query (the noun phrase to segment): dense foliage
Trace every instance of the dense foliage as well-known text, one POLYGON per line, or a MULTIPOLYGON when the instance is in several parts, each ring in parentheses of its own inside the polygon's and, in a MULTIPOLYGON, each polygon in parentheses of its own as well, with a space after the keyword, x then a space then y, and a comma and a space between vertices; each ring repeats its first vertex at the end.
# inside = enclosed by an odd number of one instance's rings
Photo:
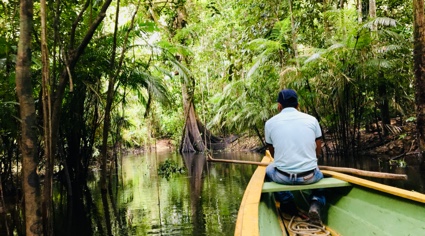
MULTIPOLYGON (((380 0, 372 1, 313 1, 309 0, 293 1, 225 0, 207 1, 176 0, 172 1, 65 1, 47 2, 47 47, 49 55, 47 66, 42 60, 40 3, 35 2, 31 50, 32 56, 31 69, 37 119, 36 135, 38 144, 36 157, 41 175, 45 169, 45 146, 43 119, 43 89, 48 89, 52 115, 47 118, 53 120, 53 136, 55 173, 67 180, 70 189, 78 189, 86 177, 89 166, 101 160, 102 133, 105 138, 103 143, 113 151, 111 161, 120 147, 146 148, 160 138, 171 138, 176 144, 180 143, 186 118, 184 95, 189 94, 198 118, 210 131, 221 136, 238 135, 254 135, 262 139, 264 122, 276 113, 276 94, 282 88, 294 88, 299 94, 302 110, 317 117, 325 133, 325 139, 334 141, 332 146, 326 146, 327 154, 345 158, 353 157, 357 154, 362 130, 377 131, 381 138, 395 131, 394 127, 415 116, 413 58, 413 10, 411 1, 380 0), (50 68, 47 88, 42 83, 43 69, 50 68)), ((19 108, 15 88, 15 72, 19 30, 19 0, 1 0, 0 5, 0 128, 0 175, 6 193, 18 192, 20 155, 19 108)))
MULTIPOLYGON (((363 0, 361 13, 353 2, 349 2, 341 6, 338 2, 326 1, 322 3, 307 1, 247 1, 179 1, 171 4, 132 2, 121 2, 116 61, 123 55, 123 63, 117 74, 111 66, 114 18, 117 5, 112 4, 103 23, 84 52, 71 75, 62 106, 59 151, 65 157, 91 153, 99 146, 108 77, 116 75, 110 144, 138 147, 142 147, 160 137, 170 137, 178 143, 184 121, 180 89, 182 81, 189 77, 194 78, 193 95, 198 114, 203 122, 220 135, 249 133, 261 136, 264 122, 275 113, 275 95, 283 87, 296 89, 300 95, 303 110, 318 117, 325 131, 330 131, 331 137, 339 142, 335 150, 343 152, 355 148, 359 130, 370 127, 373 122, 382 121, 389 126, 389 118, 398 117, 402 121, 413 114, 412 29, 411 5, 405 1, 376 1, 377 11, 375 18, 369 16, 369 2, 363 0), (173 25, 178 17, 176 8, 185 5, 188 17, 185 28, 176 31, 173 25), (174 58, 179 52, 192 62, 187 67, 174 58), (135 26, 130 28, 130 17, 137 8, 135 26), (128 47, 123 48, 124 36, 130 31, 128 47)), ((1 79, 1 142, 3 178, 10 179, 10 164, 16 157, 18 130, 17 110, 14 89, 14 71, 19 19, 16 14, 18 2, 12 0, 7 4, 3 0, 1 22, 3 26, 0 33, 1 79)), ((55 80, 66 63, 65 55, 84 35, 101 5, 89 2, 79 4, 49 3, 48 25, 49 37, 51 77, 55 80), (91 13, 84 12, 82 21, 78 22, 76 13, 87 7, 91 13)), ((32 46, 33 64, 34 98, 41 98, 41 63, 39 37, 39 17, 36 13, 34 27, 35 35, 32 46)), ((41 109, 39 99, 36 106, 41 109)))

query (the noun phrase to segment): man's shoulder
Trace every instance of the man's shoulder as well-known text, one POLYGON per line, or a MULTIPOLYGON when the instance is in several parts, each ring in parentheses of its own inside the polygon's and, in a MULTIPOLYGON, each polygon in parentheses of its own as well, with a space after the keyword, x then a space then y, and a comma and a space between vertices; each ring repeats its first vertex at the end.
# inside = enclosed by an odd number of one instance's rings
POLYGON ((272 123, 278 120, 279 120, 279 118, 281 115, 281 113, 279 113, 270 118, 266 121, 266 125, 268 123, 272 123))
POLYGON ((298 112, 299 116, 300 116, 310 119, 317 120, 316 117, 313 116, 309 114, 302 112, 298 112))

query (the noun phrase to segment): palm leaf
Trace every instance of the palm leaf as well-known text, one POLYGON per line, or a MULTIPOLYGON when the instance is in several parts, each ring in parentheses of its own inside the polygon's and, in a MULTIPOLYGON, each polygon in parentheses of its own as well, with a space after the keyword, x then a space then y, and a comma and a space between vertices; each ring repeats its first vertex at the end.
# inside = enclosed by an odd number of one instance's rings
POLYGON ((385 17, 378 17, 376 18, 371 20, 365 23, 362 27, 365 28, 372 30, 375 26, 386 26, 395 27, 397 24, 396 20, 395 20, 391 18, 385 17))

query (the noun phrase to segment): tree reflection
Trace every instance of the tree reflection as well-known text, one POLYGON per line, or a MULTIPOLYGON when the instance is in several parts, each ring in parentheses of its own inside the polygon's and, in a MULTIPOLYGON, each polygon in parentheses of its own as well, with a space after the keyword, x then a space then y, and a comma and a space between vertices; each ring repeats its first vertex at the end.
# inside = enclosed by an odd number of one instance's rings
POLYGON ((190 184, 190 198, 191 214, 193 225, 193 235, 205 235, 206 233, 205 220, 202 201, 203 201, 202 194, 202 187, 203 183, 202 179, 202 175, 206 161, 205 156, 201 154, 187 153, 183 153, 182 156, 186 167, 187 167, 190 184))
MULTIPOLYGON (((97 235, 162 235, 227 235, 232 234, 237 213, 244 189, 255 167, 247 165, 207 164, 205 156, 201 154, 189 154, 182 156, 176 153, 168 153, 166 154, 148 154, 123 157, 119 172, 111 171, 108 189, 103 194, 98 184, 99 180, 96 171, 89 175, 85 183, 74 183, 73 193, 69 195, 62 185, 57 185, 54 193, 55 219, 55 235, 97 235), (167 160, 172 160, 178 167, 188 171, 187 172, 173 175, 169 179, 158 176, 158 167, 167 160)), ((245 155, 240 157, 230 155, 225 158, 258 158, 245 155)))

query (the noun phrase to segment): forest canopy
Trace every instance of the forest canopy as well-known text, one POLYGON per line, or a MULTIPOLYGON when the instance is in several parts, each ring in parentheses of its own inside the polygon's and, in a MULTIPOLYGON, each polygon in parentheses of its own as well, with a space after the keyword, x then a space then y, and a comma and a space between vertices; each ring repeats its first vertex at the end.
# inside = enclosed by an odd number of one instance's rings
MULTIPOLYGON (((179 145, 184 132, 185 113, 182 83, 186 89, 188 98, 194 105, 196 115, 207 131, 223 137, 233 134, 262 136, 263 122, 276 113, 275 102, 277 91, 283 88, 293 88, 300 94, 302 110, 316 116, 325 130, 336 131, 331 138, 341 140, 340 150, 350 150, 357 132, 380 120, 385 127, 391 118, 398 117, 403 121, 414 115, 414 83, 412 49, 413 22, 412 5, 407 1, 220 1, 134 1, 112 2, 105 12, 105 16, 85 48, 78 48, 78 43, 84 43, 85 38, 102 6, 101 2, 81 1, 77 4, 63 1, 59 3, 47 2, 47 44, 49 55, 49 76, 52 93, 64 86, 63 101, 61 105, 60 132, 63 147, 73 139, 80 145, 88 145, 91 151, 101 146, 101 135, 107 102, 108 85, 113 77, 110 100, 111 126, 107 141, 109 146, 142 147, 153 143, 155 139, 167 137, 179 145), (58 82, 71 56, 78 54, 78 58, 68 73, 66 81, 58 82), (71 130, 76 125, 80 130, 71 130)), ((5 137, 2 143, 5 152, 17 137, 16 102, 14 91, 14 68, 19 30, 18 1, 2 1, 1 61, 2 113, 1 126, 5 137)), ((40 109, 42 67, 40 37, 40 5, 35 2, 32 47, 31 77, 34 85, 33 94, 40 109)), ((63 155, 75 154, 65 148, 63 155)))
MULTIPOLYGON (((161 138, 171 139, 181 152, 202 152, 223 148, 239 136, 254 136, 262 143, 264 122, 276 113, 276 98, 278 91, 284 88, 294 88, 299 94, 301 110, 318 118, 324 133, 324 140, 333 140, 325 146, 326 154, 344 158, 351 158, 357 155, 362 133, 370 131, 377 132, 381 140, 390 135, 404 137, 397 126, 416 121, 420 151, 425 148, 425 75, 423 71, 425 60, 424 0, 373 0, 275 1, 244 0, 226 1, 163 0, 143 1, 139 0, 67 1, 0 0, 0 125, 0 183, 18 186, 16 166, 21 166, 25 181, 23 186, 26 200, 38 205, 39 198, 38 174, 44 174, 43 193, 43 227, 36 217, 37 209, 26 204, 27 234, 43 230, 48 236, 51 226, 48 220, 51 209, 52 174, 66 176, 69 191, 80 189, 86 179, 90 165, 99 164, 102 176, 102 190, 106 191, 108 163, 115 161, 119 148, 146 148, 161 138)), ((14 192, 12 187, 5 191, 14 192)))

